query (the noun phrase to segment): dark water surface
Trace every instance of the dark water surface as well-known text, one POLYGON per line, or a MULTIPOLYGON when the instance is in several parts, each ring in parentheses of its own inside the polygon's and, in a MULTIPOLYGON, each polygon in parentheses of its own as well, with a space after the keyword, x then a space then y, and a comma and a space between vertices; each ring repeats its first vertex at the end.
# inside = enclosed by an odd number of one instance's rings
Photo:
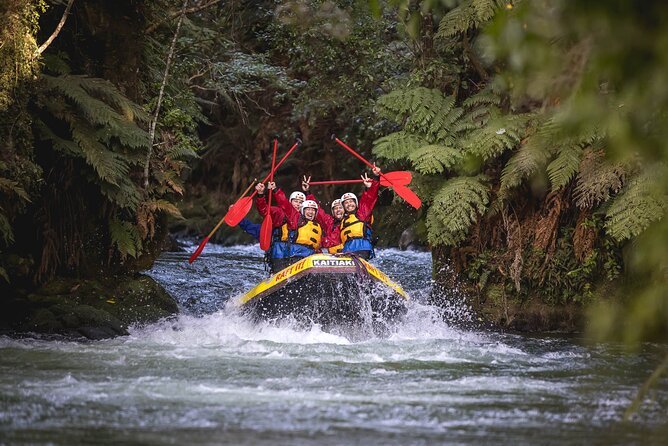
MULTIPOLYGON (((667 351, 666 346, 646 345, 641 353, 629 355, 616 345, 583 346, 577 338, 535 337, 456 329, 442 322, 434 308, 419 303, 430 290, 430 254, 384 250, 375 264, 403 285, 415 300, 404 323, 393 329, 389 338, 356 340, 322 331, 317 325, 301 331, 289 326, 255 325, 224 307, 226 300, 248 289, 265 276, 258 247, 209 247, 193 266, 187 264, 188 254, 165 254, 150 272, 181 302, 183 314, 177 320, 131 331, 131 337, 87 343, 0 337, 0 444, 314 444, 432 445, 439 444, 668 444, 668 380, 664 378, 650 393, 631 422, 623 422, 623 414, 639 388, 667 351)), ((466 308, 455 308, 451 311, 466 316, 466 308)))

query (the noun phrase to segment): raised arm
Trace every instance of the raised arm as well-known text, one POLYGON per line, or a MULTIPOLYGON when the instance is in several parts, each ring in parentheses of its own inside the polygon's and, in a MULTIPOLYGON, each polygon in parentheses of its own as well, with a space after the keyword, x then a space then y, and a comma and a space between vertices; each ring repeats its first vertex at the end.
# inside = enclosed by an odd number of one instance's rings
POLYGON ((377 201, 378 197, 380 182, 378 178, 372 178, 370 187, 360 196, 359 202, 359 207, 357 213, 358 219, 365 221, 369 221, 377 201))

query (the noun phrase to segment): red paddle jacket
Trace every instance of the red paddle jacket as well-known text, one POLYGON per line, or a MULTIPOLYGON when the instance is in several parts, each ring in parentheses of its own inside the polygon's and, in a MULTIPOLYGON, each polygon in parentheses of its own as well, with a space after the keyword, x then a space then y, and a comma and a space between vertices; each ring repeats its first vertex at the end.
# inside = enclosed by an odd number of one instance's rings
MULTIPOLYGON (((275 206, 271 206, 271 211, 272 227, 277 228, 281 227, 287 220, 285 212, 279 207, 275 206)), ((255 204, 258 211, 261 216, 267 216, 267 201, 264 195, 260 196, 258 195, 255 199, 255 204)), ((274 190, 274 196, 276 195, 274 190)))
MULTIPOLYGON (((277 205, 284 211, 288 221, 289 230, 297 230, 301 213, 295 209, 285 195, 283 191, 278 188, 274 190, 274 196, 276 199, 277 205)), ((316 215, 315 221, 325 230, 325 223, 321 217, 320 206, 318 206, 319 211, 316 215)), ((308 198, 317 201, 310 193, 308 198)))

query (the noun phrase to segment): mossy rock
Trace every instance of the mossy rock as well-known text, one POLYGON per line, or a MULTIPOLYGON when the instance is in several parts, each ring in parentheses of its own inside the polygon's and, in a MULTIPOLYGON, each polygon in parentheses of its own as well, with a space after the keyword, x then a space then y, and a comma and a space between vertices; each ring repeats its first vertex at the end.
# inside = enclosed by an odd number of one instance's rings
POLYGON ((61 322, 64 328, 77 331, 87 337, 90 337, 85 333, 95 333, 94 339, 99 339, 128 334, 125 324, 123 322, 106 311, 86 305, 75 305, 59 304, 51 307, 50 310, 61 322))
POLYGON ((71 293, 72 288, 76 287, 79 281, 75 279, 67 278, 56 278, 41 286, 36 294, 48 296, 53 295, 60 295, 67 294, 71 293))
POLYGON ((150 324, 178 313, 177 302, 157 283, 150 276, 138 275, 90 279, 59 278, 52 281, 34 293, 0 301, 0 331, 7 334, 32 332, 98 339, 108 338, 128 334, 127 327, 132 324, 150 324))
POLYGON ((106 310, 128 324, 141 324, 152 323, 178 313, 178 306, 175 300, 154 280, 150 277, 142 275, 124 280, 113 290, 113 297, 109 300, 116 303, 109 305, 106 310))
POLYGON ((63 324, 58 319, 54 313, 48 309, 44 308, 39 308, 31 314, 26 324, 27 331, 32 331, 42 333, 50 333, 48 334, 62 333, 64 329, 63 324))

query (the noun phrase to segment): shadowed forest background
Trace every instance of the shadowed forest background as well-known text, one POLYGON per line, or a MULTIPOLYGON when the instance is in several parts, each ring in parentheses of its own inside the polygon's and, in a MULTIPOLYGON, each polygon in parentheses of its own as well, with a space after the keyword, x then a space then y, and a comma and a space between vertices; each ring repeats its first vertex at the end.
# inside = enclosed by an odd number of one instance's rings
MULTIPOLYGON (((383 245, 395 245, 406 228, 434 253, 434 279, 447 290, 457 282, 482 317, 506 328, 538 330, 587 328, 597 339, 622 340, 632 346, 641 340, 668 340, 668 227, 666 221, 668 134, 668 5, 661 1, 533 1, 464 0, 378 2, 374 1, 59 0, 4 0, 0 6, 0 289, 3 298, 35 289, 59 277, 109 277, 146 269, 166 246, 167 234, 196 238, 206 235, 250 182, 270 171, 272 139, 280 139, 279 157, 299 137, 304 143, 278 172, 277 183, 287 190, 297 187, 300 174, 312 175, 314 180, 358 178, 364 167, 330 140, 333 133, 387 170, 410 169, 415 173, 412 187, 426 205, 416 212, 389 190, 382 191, 376 229, 383 245)), ((217 241, 230 244, 245 240, 238 229, 226 228, 217 234, 217 241)), ((328 187, 314 191, 325 204, 345 190, 328 187)))

